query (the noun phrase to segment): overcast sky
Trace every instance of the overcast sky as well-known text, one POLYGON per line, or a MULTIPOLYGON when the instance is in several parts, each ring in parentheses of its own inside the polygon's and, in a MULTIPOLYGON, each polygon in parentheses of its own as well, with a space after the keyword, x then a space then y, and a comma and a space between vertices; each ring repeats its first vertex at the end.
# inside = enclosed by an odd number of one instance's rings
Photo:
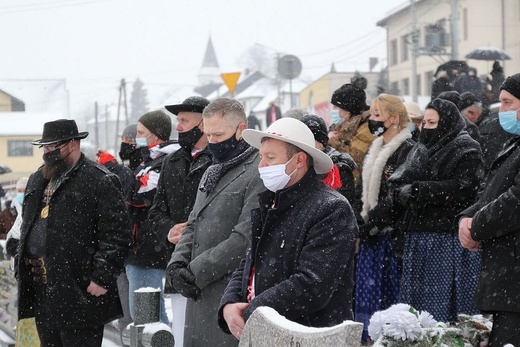
POLYGON ((238 58, 249 47, 256 44, 276 53, 297 55, 303 63, 302 78, 317 78, 329 71, 333 61, 338 71, 369 71, 369 57, 377 57, 386 66, 385 29, 375 26, 377 22, 397 7, 410 2, 404 0, 132 0, 0 0, 0 29, 2 33, 1 78, 64 78, 71 93, 72 110, 81 103, 117 97, 118 82, 122 77, 131 83, 138 77, 147 85, 162 84, 195 86, 209 35, 211 35, 222 72, 236 71, 238 58))

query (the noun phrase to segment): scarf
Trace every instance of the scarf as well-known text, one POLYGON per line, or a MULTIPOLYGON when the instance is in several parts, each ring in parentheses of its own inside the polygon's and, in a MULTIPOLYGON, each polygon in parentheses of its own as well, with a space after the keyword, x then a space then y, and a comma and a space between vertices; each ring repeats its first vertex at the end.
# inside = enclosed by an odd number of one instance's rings
POLYGON ((206 193, 211 193, 222 177, 233 168, 243 162, 252 154, 257 150, 253 147, 252 147, 246 142, 242 139, 238 144, 231 156, 227 161, 215 163, 208 167, 200 181, 199 188, 200 191, 206 193))

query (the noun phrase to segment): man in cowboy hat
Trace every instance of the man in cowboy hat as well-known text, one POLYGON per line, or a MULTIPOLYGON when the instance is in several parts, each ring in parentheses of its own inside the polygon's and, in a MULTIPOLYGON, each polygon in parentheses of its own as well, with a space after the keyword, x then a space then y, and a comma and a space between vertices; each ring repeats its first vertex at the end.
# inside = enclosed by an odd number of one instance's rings
POLYGON ((315 140, 311 131, 303 122, 290 118, 282 118, 271 125, 265 132, 246 129, 243 133, 244 139, 254 147, 259 148, 261 158, 258 169, 267 190, 259 195, 259 207, 251 212, 252 231, 245 259, 234 273, 222 297, 218 318, 221 329, 239 339, 245 322, 258 306, 269 306, 288 319, 309 327, 329 327, 353 318, 352 308, 353 270, 355 243, 358 232, 355 216, 348 202, 342 195, 326 186, 320 179, 320 175, 327 174, 332 168, 332 162, 328 155, 315 148, 315 140))
MULTIPOLYGON (((152 229, 159 239, 169 249, 168 260, 180 238, 194 204, 200 180, 205 171, 212 163, 212 157, 207 145, 208 141, 204 133, 202 114, 205 108, 210 102, 205 98, 198 96, 190 96, 180 104, 164 106, 167 110, 177 116, 178 143, 182 148, 164 158, 162 169, 163 174, 159 178, 153 205, 149 212, 148 218, 152 221, 152 229)), ((178 346, 183 346, 183 339, 187 298, 175 291, 170 285, 170 275, 167 271, 166 278, 165 294, 170 294, 173 314, 172 327, 175 341, 178 346)))
POLYGON ((42 346, 102 346, 103 325, 122 315, 116 282, 130 249, 131 235, 127 210, 122 195, 121 183, 117 177, 101 166, 87 159, 80 151, 80 140, 88 136, 87 132, 79 133, 74 120, 61 119, 45 123, 42 138, 31 143, 42 147, 44 164, 30 176, 25 193, 18 263, 18 315, 20 319, 34 317, 42 346))

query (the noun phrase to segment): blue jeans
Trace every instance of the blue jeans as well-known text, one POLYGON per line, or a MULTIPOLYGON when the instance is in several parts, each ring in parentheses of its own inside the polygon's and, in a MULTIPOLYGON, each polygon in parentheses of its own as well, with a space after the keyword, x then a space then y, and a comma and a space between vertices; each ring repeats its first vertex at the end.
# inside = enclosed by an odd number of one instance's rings
POLYGON ((129 299, 130 313, 133 319, 134 317, 134 291, 143 287, 160 288, 160 300, 161 322, 169 325, 169 320, 165 308, 163 284, 163 278, 165 270, 161 269, 149 268, 133 265, 125 265, 129 286, 129 299))

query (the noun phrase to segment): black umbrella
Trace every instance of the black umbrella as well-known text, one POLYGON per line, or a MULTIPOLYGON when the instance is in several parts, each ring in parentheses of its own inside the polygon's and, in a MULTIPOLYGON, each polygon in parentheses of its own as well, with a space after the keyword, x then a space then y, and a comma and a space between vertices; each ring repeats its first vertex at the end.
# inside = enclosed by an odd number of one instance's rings
POLYGON ((437 70, 436 70, 435 74, 436 76, 439 71, 444 71, 448 72, 452 70, 456 70, 460 72, 467 72, 469 68, 469 67, 466 62, 467 61, 455 60, 450 60, 438 66, 437 70))
POLYGON ((12 172, 12 170, 8 167, 0 164, 0 174, 4 174, 12 172))
POLYGON ((511 58, 505 51, 499 48, 495 47, 480 47, 475 49, 469 53, 465 56, 467 59, 496 61, 497 60, 510 60, 511 58))

